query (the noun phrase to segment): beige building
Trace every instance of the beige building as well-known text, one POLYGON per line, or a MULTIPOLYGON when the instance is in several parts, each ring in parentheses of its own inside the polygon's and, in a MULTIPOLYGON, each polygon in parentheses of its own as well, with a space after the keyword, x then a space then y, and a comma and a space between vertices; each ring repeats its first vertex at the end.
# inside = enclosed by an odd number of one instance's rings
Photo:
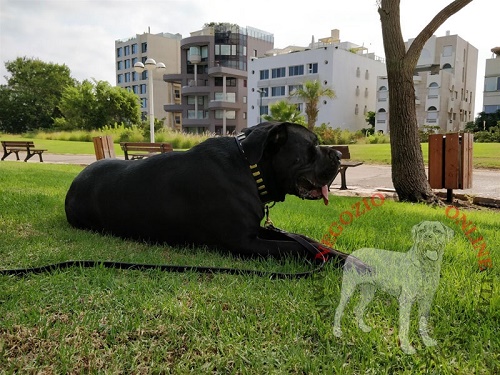
POLYGON ((149 99, 148 77, 149 71, 138 73, 133 69, 136 62, 144 63, 148 58, 154 59, 157 63, 161 62, 165 64, 165 69, 153 71, 153 81, 154 117, 164 122, 165 126, 174 128, 177 120, 172 113, 166 112, 163 107, 165 103, 180 101, 180 86, 172 83, 164 83, 163 74, 180 72, 180 42, 183 37, 179 34, 161 33, 157 34, 143 33, 130 38, 115 41, 116 71, 116 84, 137 94, 140 99, 142 116, 145 121, 149 117, 150 104, 149 99))
POLYGON ((500 109, 500 47, 496 47, 491 49, 494 56, 490 59, 486 59, 485 77, 485 81, 483 97, 483 111, 487 113, 494 113, 500 109))
MULTIPOLYGON (((448 31, 446 36, 440 37, 432 36, 424 46, 415 70, 413 80, 415 88, 417 120, 419 127, 427 125, 440 127, 440 132, 455 132, 463 130, 468 121, 474 121, 474 110, 477 70, 478 50, 468 42, 456 35, 450 35, 448 31)), ((388 83, 386 75, 378 78, 378 92, 375 130, 387 133, 389 129, 389 113, 388 83)), ((406 42, 407 49, 411 45, 412 39, 406 42)))
POLYGON ((252 57, 258 57, 274 47, 274 35, 251 27, 242 27, 232 24, 220 23, 191 33, 189 37, 182 39, 178 50, 180 54, 180 70, 164 74, 164 81, 169 84, 178 85, 181 89, 177 93, 180 99, 174 95, 163 102, 165 111, 173 116, 182 127, 182 131, 195 133, 206 132, 221 134, 238 132, 247 126, 247 73, 248 60, 252 57))

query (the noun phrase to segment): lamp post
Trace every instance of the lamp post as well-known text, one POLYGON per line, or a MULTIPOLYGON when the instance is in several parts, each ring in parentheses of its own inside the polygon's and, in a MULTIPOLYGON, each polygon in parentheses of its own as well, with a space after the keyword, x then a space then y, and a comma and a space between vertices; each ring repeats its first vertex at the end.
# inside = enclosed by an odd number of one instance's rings
POLYGON ((262 112, 261 114, 262 108, 262 99, 265 92, 261 89, 257 89, 256 91, 258 92, 260 96, 259 113, 259 125, 262 121, 262 112))
POLYGON ((165 69, 166 67, 164 63, 160 62, 157 63, 154 59, 148 58, 143 65, 142 61, 134 64, 134 69, 137 73, 141 73, 145 70, 149 71, 148 72, 148 95, 150 104, 149 107, 150 129, 150 142, 153 143, 155 139, 154 128, 154 115, 153 80, 153 75, 154 71, 158 70, 160 71, 165 69))

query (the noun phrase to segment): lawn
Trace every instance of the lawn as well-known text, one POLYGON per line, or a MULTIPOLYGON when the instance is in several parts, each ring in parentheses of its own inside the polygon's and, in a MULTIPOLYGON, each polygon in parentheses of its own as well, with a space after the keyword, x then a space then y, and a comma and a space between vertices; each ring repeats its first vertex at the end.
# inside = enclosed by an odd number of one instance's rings
MULTIPOLYGON (((356 374, 492 374, 500 372, 500 299, 497 287, 486 299, 480 288, 488 279, 498 285, 500 273, 498 211, 451 211, 466 215, 490 251, 491 269, 479 273, 478 253, 445 209, 374 199, 370 210, 356 216, 355 209, 361 198, 332 197, 327 207, 316 201, 302 201, 290 196, 271 210, 271 218, 277 226, 321 239, 341 220, 347 221, 335 246, 346 253, 362 247, 373 247, 404 252, 412 246, 411 227, 424 220, 437 220, 455 230, 455 236, 445 249, 439 285, 430 314, 431 335, 438 341, 437 346, 426 348, 419 337, 415 310, 410 327, 410 339, 418 352, 412 355, 403 354, 398 345, 398 303, 393 297, 379 292, 368 308, 366 321, 374 328, 370 333, 363 333, 353 321, 353 302, 348 305, 342 321, 344 336, 340 339, 333 336, 333 314, 339 301, 342 272, 331 267, 309 279, 273 280, 264 277, 226 274, 168 273, 157 271, 126 271, 101 268, 75 268, 19 277, 0 275, 0 373, 109 373, 356 374)), ((301 260, 240 260, 200 248, 178 248, 134 242, 73 229, 65 222, 64 196, 73 178, 81 170, 80 166, 6 162, 0 162, 0 269, 35 266, 72 259, 108 260, 141 263, 201 265, 292 272, 310 268, 301 260)))

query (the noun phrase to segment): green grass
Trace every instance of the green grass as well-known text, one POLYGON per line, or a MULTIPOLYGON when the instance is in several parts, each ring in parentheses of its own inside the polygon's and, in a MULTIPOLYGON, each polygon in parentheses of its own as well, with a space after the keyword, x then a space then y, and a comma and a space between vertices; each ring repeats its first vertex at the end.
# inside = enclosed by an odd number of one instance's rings
MULTIPOLYGON (((413 318, 409 337, 418 350, 416 355, 404 355, 398 347, 398 304, 393 298, 381 293, 377 295, 367 311, 367 321, 374 329, 367 335, 355 326, 352 311, 353 303, 349 304, 342 323, 345 337, 338 339, 332 335, 332 318, 340 296, 341 271, 330 268, 311 279, 273 281, 255 276, 210 275, 110 270, 98 267, 90 269, 76 268, 22 277, 0 276, 0 373, 184 373, 285 374, 492 374, 500 372, 500 296, 496 287, 487 309, 478 305, 481 281, 485 274, 479 272, 476 254, 459 227, 446 217, 444 209, 387 201, 346 225, 336 246, 346 252, 366 246, 405 252, 412 245, 411 227, 423 220, 439 220, 456 231, 455 239, 446 247, 439 287, 431 311, 432 334, 438 341, 438 347, 424 348, 413 318)), ((72 259, 113 260, 117 261, 221 266, 267 270, 292 271, 308 269, 302 261, 243 261, 202 249, 177 248, 133 242, 73 229, 65 222, 64 196, 72 180, 82 168, 78 166, 1 162, 0 170, 0 268, 35 266, 72 259)), ((271 218, 277 226, 321 239, 343 211, 351 211, 359 198, 332 197, 328 207, 316 201, 302 201, 290 196, 271 210, 271 218)), ((498 211, 464 211, 488 244, 493 264, 490 274, 498 286, 500 271, 498 211)))
MULTIPOLYGON (((363 161, 366 163, 377 164, 391 164, 390 144, 353 144, 349 146, 351 155, 351 159, 363 161)), ((500 143, 474 143, 473 148, 473 163, 475 168, 489 168, 500 169, 500 143)), ((422 143, 421 146, 425 163, 427 164, 428 160, 428 143, 422 143)))

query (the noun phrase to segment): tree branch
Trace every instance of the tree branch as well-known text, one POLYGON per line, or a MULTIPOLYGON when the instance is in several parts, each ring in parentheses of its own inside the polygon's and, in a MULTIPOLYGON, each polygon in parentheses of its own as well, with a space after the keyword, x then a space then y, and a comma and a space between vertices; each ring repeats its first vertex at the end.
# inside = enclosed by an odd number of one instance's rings
POLYGON ((416 65, 422 49, 426 42, 443 23, 450 17, 456 13, 474 0, 455 0, 442 9, 424 28, 413 41, 406 54, 406 58, 416 65))

